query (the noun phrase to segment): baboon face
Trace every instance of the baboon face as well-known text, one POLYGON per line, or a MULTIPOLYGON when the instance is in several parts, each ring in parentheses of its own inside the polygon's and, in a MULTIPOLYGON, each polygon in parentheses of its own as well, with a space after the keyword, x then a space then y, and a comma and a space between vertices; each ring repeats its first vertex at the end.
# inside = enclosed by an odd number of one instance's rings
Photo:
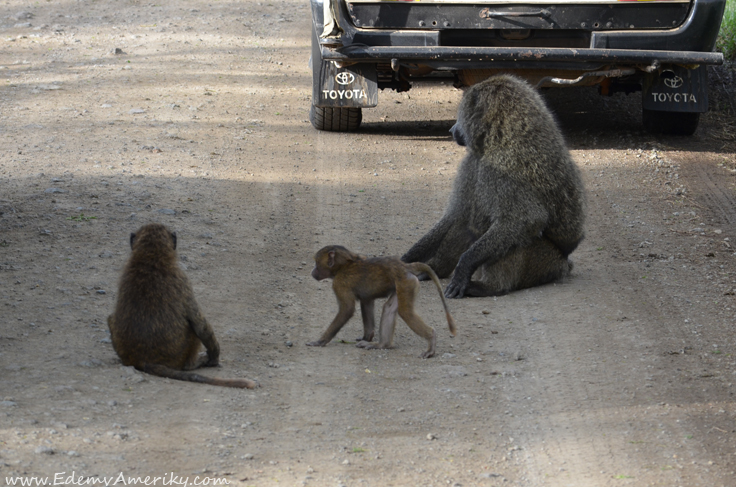
POLYGON ((318 281, 321 281, 325 279, 332 278, 334 274, 331 269, 335 263, 335 256, 336 252, 333 250, 322 249, 315 254, 315 265, 311 274, 314 279, 318 281))
POLYGON ((455 142, 459 145, 464 147, 466 146, 465 135, 460 124, 460 120, 451 127, 450 131, 452 135, 455 142))

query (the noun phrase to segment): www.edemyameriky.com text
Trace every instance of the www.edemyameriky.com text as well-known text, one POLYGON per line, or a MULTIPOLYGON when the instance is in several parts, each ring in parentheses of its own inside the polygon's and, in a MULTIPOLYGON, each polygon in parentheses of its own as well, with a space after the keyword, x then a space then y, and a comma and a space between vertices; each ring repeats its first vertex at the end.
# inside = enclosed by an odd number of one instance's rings
POLYGON ((74 472, 59 472, 50 477, 39 477, 35 476, 21 477, 5 477, 6 486, 34 487, 51 486, 95 486, 99 487, 122 486, 160 486, 164 487, 171 486, 176 487, 229 485, 230 483, 227 479, 221 478, 196 476, 192 477, 180 476, 171 473, 158 476, 127 476, 122 472, 116 476, 105 477, 101 476, 86 476, 80 475, 74 472))

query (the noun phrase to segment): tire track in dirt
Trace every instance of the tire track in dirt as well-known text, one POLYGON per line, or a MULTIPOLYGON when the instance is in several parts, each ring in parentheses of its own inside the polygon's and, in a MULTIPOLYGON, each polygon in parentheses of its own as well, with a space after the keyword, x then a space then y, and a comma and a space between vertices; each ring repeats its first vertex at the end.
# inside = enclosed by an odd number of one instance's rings
POLYGON ((724 176, 724 171, 718 167, 718 162, 713 154, 707 153, 681 153, 674 155, 673 159, 681 161, 683 172, 688 181, 690 191, 703 205, 716 211, 719 217, 731 226, 736 225, 736 198, 733 194, 733 184, 730 178, 724 176))
MULTIPOLYGON (((521 322, 510 341, 530 344, 520 377, 500 396, 507 399, 501 407, 513 411, 512 422, 508 430, 519 450, 514 452, 523 469, 522 485, 606 486, 623 484, 644 485, 665 481, 669 484, 698 485, 721 485, 725 471, 714 468, 685 468, 684 458, 692 459, 692 465, 707 463, 709 443, 683 442, 699 429, 698 418, 709 399, 705 392, 678 378, 668 351, 691 344, 698 348, 687 319, 690 315, 676 309, 657 306, 658 295, 672 292, 663 281, 644 284, 640 261, 623 261, 599 249, 625 249, 636 248, 642 239, 643 229, 627 227, 625 219, 610 216, 609 208, 627 204, 628 192, 599 192, 590 198, 588 236, 574 256, 576 267, 572 279, 560 285, 543 287, 518 293, 499 299, 504 305, 499 313, 521 315, 521 322)), ((676 363, 686 371, 699 368, 698 357, 678 356, 676 363)), ((641 219, 653 222, 660 208, 647 206, 641 219)), ((652 235, 666 235, 664 229, 653 226, 652 235)))

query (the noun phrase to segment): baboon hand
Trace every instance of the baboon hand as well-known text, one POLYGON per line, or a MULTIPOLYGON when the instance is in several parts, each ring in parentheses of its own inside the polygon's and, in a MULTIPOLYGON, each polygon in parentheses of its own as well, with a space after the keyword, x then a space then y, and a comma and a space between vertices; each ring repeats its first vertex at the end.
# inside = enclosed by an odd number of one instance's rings
POLYGON ((457 299, 461 298, 465 296, 465 292, 467 288, 469 283, 469 279, 464 278, 461 276, 455 275, 449 284, 445 287, 445 297, 453 299, 457 299))

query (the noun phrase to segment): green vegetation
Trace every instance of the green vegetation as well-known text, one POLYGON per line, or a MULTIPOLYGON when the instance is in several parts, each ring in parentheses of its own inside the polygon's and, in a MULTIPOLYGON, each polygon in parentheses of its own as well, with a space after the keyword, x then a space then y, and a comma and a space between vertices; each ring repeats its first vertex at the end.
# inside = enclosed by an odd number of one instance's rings
POLYGON ((719 35, 717 40, 716 49, 722 52, 727 59, 732 61, 736 59, 736 0, 727 0, 723 20, 720 28, 719 35))

